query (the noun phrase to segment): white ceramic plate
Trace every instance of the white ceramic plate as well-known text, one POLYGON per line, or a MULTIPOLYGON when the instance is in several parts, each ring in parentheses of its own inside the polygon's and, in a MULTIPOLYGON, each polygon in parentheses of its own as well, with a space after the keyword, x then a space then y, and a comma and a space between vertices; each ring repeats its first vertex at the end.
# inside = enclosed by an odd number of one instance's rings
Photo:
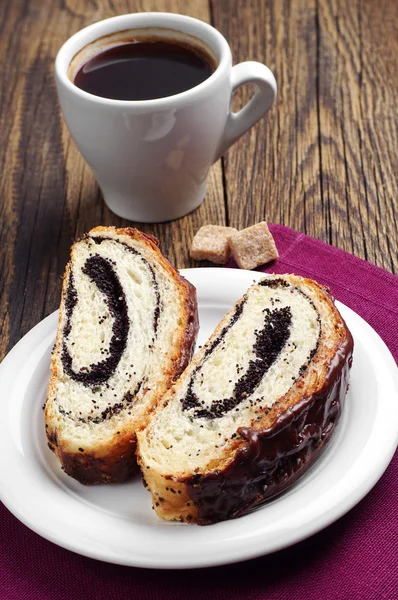
MULTIPOLYGON (((370 326, 350 309, 337 303, 354 337, 355 347, 350 387, 340 423, 329 445, 321 457, 299 482, 282 495, 241 518, 206 527, 164 522, 157 518, 151 508, 150 494, 144 489, 139 478, 129 483, 105 486, 85 487, 63 473, 55 457, 47 448, 42 411, 49 375, 50 355, 55 338, 57 314, 53 313, 28 333, 7 356, 0 368, 0 397, 2 405, 0 428, 0 497, 13 514, 34 531, 59 545, 81 554, 113 563, 150 568, 192 568, 226 564, 267 554, 295 543, 324 528, 347 512, 367 494, 384 472, 395 450, 398 439, 398 382, 396 365, 386 346, 370 326)), ((223 316, 260 273, 226 269, 188 269, 182 273, 197 287, 201 328, 198 343, 203 343, 223 316)))

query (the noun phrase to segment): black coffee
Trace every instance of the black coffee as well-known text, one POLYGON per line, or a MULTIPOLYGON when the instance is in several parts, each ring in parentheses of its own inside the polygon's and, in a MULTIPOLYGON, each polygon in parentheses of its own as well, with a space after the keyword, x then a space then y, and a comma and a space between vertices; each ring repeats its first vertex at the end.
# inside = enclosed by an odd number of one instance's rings
POLYGON ((94 95, 106 98, 122 100, 147 100, 166 97, 186 91, 205 81, 215 71, 215 65, 211 64, 211 59, 195 48, 166 40, 136 41, 109 48, 98 54, 86 62, 77 73, 74 80, 76 86, 94 95))

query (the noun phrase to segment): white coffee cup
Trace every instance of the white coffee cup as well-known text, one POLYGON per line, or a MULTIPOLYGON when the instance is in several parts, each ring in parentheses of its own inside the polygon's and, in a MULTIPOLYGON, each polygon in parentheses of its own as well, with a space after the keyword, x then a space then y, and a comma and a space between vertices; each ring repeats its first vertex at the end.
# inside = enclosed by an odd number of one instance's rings
POLYGON ((92 169, 102 191, 106 203, 113 212, 126 219, 149 223, 167 221, 182 217, 199 206, 204 199, 209 168, 232 144, 267 112, 276 98, 276 81, 271 71, 263 64, 251 61, 232 66, 231 51, 225 38, 215 29, 202 21, 182 15, 167 13, 138 13, 118 16, 91 25, 72 36, 61 48, 55 61, 55 72, 58 95, 65 121, 81 153, 92 169), (88 58, 106 44, 118 45, 124 35, 143 34, 166 36, 178 41, 187 41, 205 49, 215 60, 218 66, 210 77, 195 87, 175 95, 146 101, 122 101, 95 96, 74 85, 73 78, 77 70, 88 58), (239 113, 232 113, 231 102, 234 91, 243 84, 255 84, 255 94, 239 113))

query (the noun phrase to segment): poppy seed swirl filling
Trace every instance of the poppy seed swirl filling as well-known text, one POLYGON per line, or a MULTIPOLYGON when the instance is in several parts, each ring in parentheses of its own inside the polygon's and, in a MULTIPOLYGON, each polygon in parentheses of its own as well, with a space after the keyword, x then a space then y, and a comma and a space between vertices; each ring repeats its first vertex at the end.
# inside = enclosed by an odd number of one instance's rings
POLYGON ((231 438, 236 430, 235 421, 253 417, 252 410, 259 414, 270 409, 274 400, 286 393, 305 372, 318 347, 321 331, 320 318, 311 299, 298 288, 278 279, 268 280, 264 279, 250 295, 245 295, 232 314, 228 322, 208 346, 203 349, 202 358, 193 370, 180 399, 181 409, 191 421, 207 422, 206 428, 214 432, 218 447, 231 438), (303 315, 306 332, 305 340, 302 335, 303 315), (211 379, 217 379, 217 396, 211 379), (225 422, 229 423, 230 432, 225 432, 225 422), (217 421, 223 421, 223 425, 218 426, 217 421), (220 394, 220 386, 224 394, 220 394))
MULTIPOLYGON (((291 312, 289 306, 281 309, 267 310, 262 329, 255 332, 256 340, 253 346, 255 358, 250 360, 246 372, 239 378, 234 386, 231 397, 212 401, 210 409, 202 408, 198 398, 192 390, 196 375, 200 370, 199 366, 195 371, 188 385, 187 394, 183 401, 183 409, 195 407, 194 417, 211 419, 219 418, 236 407, 246 398, 252 395, 267 371, 279 355, 288 340, 291 321, 291 312)), ((224 328, 220 335, 206 351, 205 356, 209 356, 216 346, 220 343, 231 326, 237 321, 243 310, 244 302, 242 302, 228 326, 224 328)))
POLYGON ((87 367, 80 367, 79 371, 75 372, 72 367, 72 358, 69 352, 65 341, 70 333, 71 329, 71 317, 77 302, 72 275, 67 298, 67 321, 64 331, 64 339, 62 353, 62 361, 65 372, 74 380, 88 386, 97 385, 106 382, 116 369, 126 345, 129 328, 126 299, 121 284, 109 260, 99 256, 93 256, 88 258, 82 270, 98 288, 103 295, 109 311, 114 320, 112 327, 112 336, 109 347, 109 356, 96 364, 91 364, 87 367))
POLYGON ((134 413, 135 403, 145 391, 146 378, 145 367, 149 360, 157 337, 161 312, 161 300, 158 283, 152 266, 137 250, 119 241, 104 237, 85 237, 84 242, 85 252, 69 276, 65 302, 65 313, 61 357, 63 376, 60 385, 68 389, 69 394, 62 394, 63 398, 80 395, 79 411, 62 403, 58 404, 59 413, 73 421, 90 425, 101 423, 126 410, 129 416, 134 413), (123 256, 127 251, 136 255, 139 260, 135 272, 122 268, 123 256), (152 309, 153 319, 147 319, 143 328, 136 311, 148 314, 147 303, 152 309), (85 317, 83 321, 79 320, 79 302, 84 308, 85 317), (150 283, 144 296, 141 288, 144 281, 150 283), (115 251, 118 255, 115 261, 115 251))

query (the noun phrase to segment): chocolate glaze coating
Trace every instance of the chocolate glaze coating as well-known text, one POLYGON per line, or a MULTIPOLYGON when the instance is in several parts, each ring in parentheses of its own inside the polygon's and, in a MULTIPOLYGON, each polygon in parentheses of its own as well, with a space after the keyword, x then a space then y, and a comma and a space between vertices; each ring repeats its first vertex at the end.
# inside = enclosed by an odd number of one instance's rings
POLYGON ((114 483, 126 481, 130 477, 139 470, 137 464, 134 451, 136 444, 134 439, 130 448, 126 449, 126 453, 121 456, 117 456, 114 460, 108 457, 106 459, 96 458, 92 455, 76 454, 60 453, 61 462, 66 473, 84 485, 92 485, 100 483, 114 483))
POLYGON ((241 516, 253 507, 279 494, 294 483, 320 454, 325 445, 329 440, 340 417, 342 404, 348 388, 349 371, 352 363, 353 341, 351 334, 346 326, 346 339, 331 363, 322 388, 283 413, 269 429, 260 431, 253 428, 239 428, 238 433, 246 442, 236 453, 231 463, 222 471, 215 471, 209 474, 192 476, 184 481, 187 487, 188 494, 198 507, 197 521, 201 526, 241 516))

